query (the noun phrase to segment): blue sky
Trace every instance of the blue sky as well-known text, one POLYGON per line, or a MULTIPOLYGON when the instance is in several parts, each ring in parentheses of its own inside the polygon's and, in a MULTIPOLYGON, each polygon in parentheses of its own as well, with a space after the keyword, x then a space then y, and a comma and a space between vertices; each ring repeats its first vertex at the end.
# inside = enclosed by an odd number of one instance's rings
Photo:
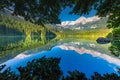
MULTIPOLYGON (((77 15, 73 15, 75 14, 70 15, 69 12, 73 9, 69 7, 66 7, 61 13, 59 16, 60 20, 63 21, 72 21, 77 19, 81 16, 77 15)), ((96 13, 96 11, 94 10, 92 10, 89 15, 82 15, 87 18, 90 17, 94 16, 96 13)))

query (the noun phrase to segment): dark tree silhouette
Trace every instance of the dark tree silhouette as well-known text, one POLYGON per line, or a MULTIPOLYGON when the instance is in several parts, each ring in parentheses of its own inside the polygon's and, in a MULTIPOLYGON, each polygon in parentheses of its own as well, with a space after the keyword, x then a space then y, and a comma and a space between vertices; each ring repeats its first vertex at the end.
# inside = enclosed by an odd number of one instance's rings
MULTIPOLYGON (((29 62, 28 61, 27 66, 23 67, 19 67, 17 68, 20 74, 19 75, 14 73, 15 72, 11 72, 10 69, 11 68, 9 68, 4 71, 0 73, 0 80, 58 80, 60 79, 62 75, 62 71, 61 71, 59 66, 60 60, 60 58, 47 58, 43 57, 39 59, 35 59, 31 61, 33 62, 29 62)), ((0 66, 0 71, 6 66, 4 65, 2 66, 0 66)))
POLYGON ((72 5, 73 9, 70 13, 82 15, 85 14, 89 14, 89 12, 93 9, 95 9, 97 11, 97 15, 102 17, 109 16, 108 23, 109 23, 108 27, 111 28, 119 27, 120 25, 120 0, 1 0, 0 3, 0 9, 12 7, 11 6, 14 8, 14 13, 12 14, 17 15, 19 15, 24 17, 25 19, 38 24, 42 24, 47 22, 54 23, 58 23, 60 22, 59 17, 58 17, 62 9, 66 7, 64 6, 69 6, 71 7, 72 5))
MULTIPOLYGON (((101 17, 105 17, 108 16, 108 28, 113 28, 112 36, 113 40, 110 50, 114 55, 119 56, 120 48, 120 37, 119 39, 120 31, 119 33, 120 29, 120 0, 0 0, 0 10, 4 10, 4 8, 10 9, 11 6, 13 9, 13 15, 17 15, 21 16, 25 18, 25 20, 32 22, 36 24, 55 23, 60 23, 59 17, 58 17, 62 9, 63 9, 67 6, 73 7, 73 10, 69 13, 74 14, 82 15, 85 14, 89 14, 89 12, 93 9, 95 9, 97 12, 96 16, 97 15, 101 17)), ((17 68, 20 73, 20 75, 18 75, 13 72, 11 72, 9 68, 4 71, 5 72, 0 72, 0 80, 41 80, 58 80, 62 78, 63 80, 85 80, 87 79, 84 73, 79 72, 77 71, 69 72, 69 75, 66 77, 65 78, 62 74, 62 70, 61 72, 59 65, 60 59, 54 58, 48 58, 42 57, 44 58, 33 60, 32 62, 28 62, 27 65, 28 66, 17 68), (61 77, 63 76, 63 78, 61 77)), ((91 80, 120 80, 120 76, 114 73, 108 74, 109 73, 105 74, 102 75, 96 72, 91 76, 91 80)), ((0 70, 0 71, 5 67, 1 65, 0 70)), ((1 19, 0 21, 2 21, 1 19)))
POLYGON ((66 77, 62 79, 64 80, 87 80, 87 79, 84 73, 82 73, 80 72, 76 70, 72 72, 70 71, 68 71, 68 74, 70 74, 66 77))
MULTIPOLYGON (((23 67, 19 67, 17 68, 20 74, 16 74, 16 73, 11 71, 10 68, 6 69, 5 71, 1 72, 2 70, 5 66, 6 65, 0 66, 0 80, 120 80, 120 76, 114 73, 106 73, 102 75, 97 72, 96 71, 93 75, 92 74, 90 78, 87 78, 85 74, 76 70, 72 71, 73 72, 69 71, 68 70, 68 75, 66 77, 61 73, 63 73, 60 69, 59 65, 60 61, 60 58, 49 58, 43 57, 41 58, 32 60, 32 61, 27 63, 27 65, 23 67)), ((119 67, 118 70, 119 71, 120 71, 119 67)))
POLYGON ((8 8, 8 10, 10 6, 11 7, 13 8, 13 15, 19 15, 24 17, 26 21, 27 20, 33 22, 37 24, 50 23, 60 23, 60 21, 58 17, 58 16, 60 13, 62 9, 65 5, 66 1, 65 3, 66 0, 0 0, 0 9, 2 10, 4 8, 8 8))

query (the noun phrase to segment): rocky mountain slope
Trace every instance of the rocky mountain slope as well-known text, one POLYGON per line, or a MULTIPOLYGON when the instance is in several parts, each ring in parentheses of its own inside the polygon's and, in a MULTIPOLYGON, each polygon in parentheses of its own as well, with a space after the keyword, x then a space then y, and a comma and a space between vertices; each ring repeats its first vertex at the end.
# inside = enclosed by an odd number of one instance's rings
POLYGON ((80 30, 78 29, 83 30, 85 29, 86 30, 93 29, 106 28, 107 22, 107 18, 106 17, 102 18, 99 18, 98 16, 94 16, 89 18, 81 17, 74 21, 64 21, 60 23, 62 24, 57 25, 60 27, 72 29, 72 30, 76 29, 80 30))

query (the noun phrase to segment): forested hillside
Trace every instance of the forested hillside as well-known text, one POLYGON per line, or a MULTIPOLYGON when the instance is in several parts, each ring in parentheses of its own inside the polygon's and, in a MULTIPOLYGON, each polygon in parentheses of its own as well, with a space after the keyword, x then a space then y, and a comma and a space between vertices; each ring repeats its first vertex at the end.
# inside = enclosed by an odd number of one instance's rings
POLYGON ((37 33, 39 33, 44 30, 44 27, 40 26, 41 25, 36 25, 29 22, 16 19, 12 18, 12 16, 7 17, 1 14, 0 17, 0 31, 1 29, 0 34, 4 34, 5 32, 6 35, 13 34, 17 34, 15 35, 19 34, 20 36, 20 32, 22 34, 28 35, 26 36, 31 35, 37 33))

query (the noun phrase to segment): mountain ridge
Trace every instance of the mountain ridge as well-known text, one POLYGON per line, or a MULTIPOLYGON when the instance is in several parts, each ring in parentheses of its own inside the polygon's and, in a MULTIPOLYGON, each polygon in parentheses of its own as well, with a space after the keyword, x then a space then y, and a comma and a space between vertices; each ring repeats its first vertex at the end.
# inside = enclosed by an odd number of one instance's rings
POLYGON ((95 21, 101 19, 97 16, 93 16, 93 17, 86 18, 82 16, 82 17, 79 18, 74 21, 65 21, 61 22, 60 26, 71 26, 79 23, 84 24, 88 23, 89 22, 95 21))
POLYGON ((103 18, 96 16, 92 16, 94 17, 84 18, 86 17, 81 17, 74 21, 64 21, 60 24, 55 25, 58 27, 65 28, 67 28, 73 30, 85 30, 96 29, 100 29, 100 28, 104 29, 108 28, 105 26, 107 26, 107 22, 108 18, 106 17, 101 17, 103 18))

